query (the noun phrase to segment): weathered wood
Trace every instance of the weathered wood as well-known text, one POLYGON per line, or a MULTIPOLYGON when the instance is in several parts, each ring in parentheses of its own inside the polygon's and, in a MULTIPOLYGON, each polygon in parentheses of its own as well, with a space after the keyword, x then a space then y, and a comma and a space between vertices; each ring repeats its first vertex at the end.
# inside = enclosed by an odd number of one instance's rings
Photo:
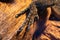
MULTIPOLYGON (((45 24, 41 25, 42 22, 45 20, 41 18, 40 20, 38 20, 38 22, 34 22, 34 24, 31 25, 30 30, 26 33, 25 36, 23 37, 24 34, 25 33, 25 29, 26 27, 24 27, 23 31, 18 36, 16 36, 17 30, 20 28, 21 25, 22 25, 22 23, 23 23, 26 17, 26 14, 21 15, 19 18, 15 18, 15 15, 19 13, 28 7, 30 3, 32 2, 32 0, 30 0, 28 1, 28 0, 26 0, 24 1, 24 0, 15 0, 15 2, 10 4, 10 3, 2 3, 2 2, 0 2, 0 40, 22 40, 23 39, 23 40, 32 40, 34 32, 38 29, 38 26, 37 25, 39 23, 39 29, 42 29, 44 25, 46 26, 46 28, 41 35, 39 35, 39 37, 36 40, 60 40, 60 21, 51 21, 51 20, 49 20, 49 18, 51 13, 51 8, 49 7, 49 8, 47 8, 47 12, 48 13, 47 16, 45 18, 47 18, 47 20, 46 20, 45 24), (22 4, 24 4, 22 5, 22 4), (28 4, 26 5, 26 4, 28 4), (42 21, 43 20, 43 21, 42 21), (42 21, 42 22, 41 21, 42 21), (40 22, 40 23, 39 22, 40 22), (41 27, 42 27, 42 28, 41 27)), ((41 30, 38 30, 41 31, 41 30)), ((38 32, 38 33, 40 33, 38 32)), ((43 16, 44 17, 44 16, 43 16)))
POLYGON ((0 36, 1 34, 0 38, 2 35, 2 40, 9 40, 15 35, 17 31, 24 21, 26 16, 25 14, 19 17, 20 18, 15 18, 15 15, 19 13, 29 7, 29 6, 31 2, 31 0, 27 1, 28 0, 23 1, 25 0, 14 0, 14 3, 9 4, 11 3, 6 3, 0 2, 0 36), (23 5, 22 6, 22 4, 23 4, 23 5))
POLYGON ((56 0, 55 6, 52 7, 53 11, 54 11, 54 15, 58 18, 60 19, 60 0, 56 0))

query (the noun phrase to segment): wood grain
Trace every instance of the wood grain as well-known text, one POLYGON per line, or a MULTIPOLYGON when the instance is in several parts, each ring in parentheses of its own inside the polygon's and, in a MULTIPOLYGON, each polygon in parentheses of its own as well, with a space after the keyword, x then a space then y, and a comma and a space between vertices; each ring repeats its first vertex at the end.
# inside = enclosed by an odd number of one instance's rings
POLYGON ((23 1, 25 0, 14 0, 14 3, 9 4, 11 3, 4 3, 0 2, 0 34, 2 38, 2 40, 9 40, 15 35, 17 31, 24 21, 26 17, 26 15, 25 14, 19 17, 20 18, 15 18, 15 15, 26 9, 28 6, 29 8, 30 3, 31 5, 31 0, 27 1, 28 0, 23 1), (23 4, 23 5, 22 6, 22 4, 23 4))
MULTIPOLYGON (((32 24, 29 31, 30 31, 25 34, 25 36, 23 37, 24 34, 25 33, 25 29, 26 27, 24 27, 24 30, 18 36, 16 36, 17 31, 20 27, 24 21, 26 17, 26 14, 21 15, 19 18, 15 18, 15 15, 19 13, 22 11, 27 8, 32 1, 32 0, 30 0, 28 1, 28 0, 14 0, 14 3, 2 3, 2 2, 0 2, 0 40, 22 40, 23 39, 23 40, 32 40, 32 38, 35 31, 38 29, 38 27, 37 24, 40 22, 41 24, 39 24, 39 29, 42 29, 43 28, 43 24, 42 23, 44 21, 43 18, 42 19, 38 20, 38 22, 34 22, 34 24, 32 24), (24 4, 22 5, 22 4, 24 4), (42 21, 43 20, 43 21, 42 21), (41 21, 42 21, 42 22, 41 21), (41 25, 42 24, 42 25, 41 25), (41 27, 42 27, 42 28, 41 27)), ((46 21, 46 23, 44 24, 46 26, 46 28, 41 35, 39 35, 39 37, 36 40, 60 40, 60 21, 52 21, 52 20, 49 20, 50 14, 51 13, 51 10, 50 7, 49 8, 47 8, 47 13, 49 14, 45 18, 48 18, 46 21), (47 21, 48 20, 48 21, 47 21)), ((41 30, 38 30, 41 31, 41 30)), ((43 17, 44 17, 44 16, 43 17)), ((39 32, 38 33, 39 33, 39 32)))

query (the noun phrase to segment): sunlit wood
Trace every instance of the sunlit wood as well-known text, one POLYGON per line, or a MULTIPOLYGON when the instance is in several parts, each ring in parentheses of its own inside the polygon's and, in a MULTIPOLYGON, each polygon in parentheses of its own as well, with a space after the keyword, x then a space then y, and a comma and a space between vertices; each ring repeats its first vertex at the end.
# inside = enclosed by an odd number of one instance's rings
MULTIPOLYGON (((25 25, 25 27, 23 29, 22 32, 18 36, 16 36, 17 32, 24 21, 26 17, 26 13, 20 16, 19 18, 15 18, 16 14, 21 13, 23 10, 27 9, 32 2, 32 0, 14 0, 14 2, 13 3, 6 3, 4 2, 4 3, 0 1, 0 40, 22 40, 23 39, 23 40, 32 40, 33 36, 36 30, 42 31, 38 29, 43 29, 41 27, 45 26, 46 27, 41 35, 38 35, 38 38, 36 40, 60 40, 60 21, 52 21, 52 20, 49 20, 50 17, 52 12, 52 10, 51 7, 48 7, 45 11, 47 11, 47 16, 46 17, 45 16, 42 16, 42 18, 37 21, 35 21, 30 27, 29 31, 27 32, 25 30, 26 30, 26 27, 27 25, 25 25), (24 35, 25 32, 27 33, 24 35), (44 22, 44 24, 41 23, 44 22), (44 20, 43 18, 45 18, 44 20), (38 23, 40 23, 39 25, 38 23), (41 22, 41 21, 43 21, 41 22), (45 22, 44 21, 45 21, 45 22), (41 25, 42 24, 42 25, 41 25), (39 26, 39 27, 38 27, 39 26)), ((39 33, 39 32, 38 33, 39 33)))
POLYGON ((28 0, 23 1, 25 0, 14 0, 14 2, 10 4, 11 3, 6 3, 0 2, 0 35, 2 35, 2 40, 10 40, 17 32, 17 31, 20 27, 24 21, 26 16, 25 14, 19 17, 20 18, 15 18, 15 15, 19 13, 27 8, 28 8, 32 1, 33 0, 26 1, 28 0), (23 4, 23 5, 22 6, 22 4, 23 4))

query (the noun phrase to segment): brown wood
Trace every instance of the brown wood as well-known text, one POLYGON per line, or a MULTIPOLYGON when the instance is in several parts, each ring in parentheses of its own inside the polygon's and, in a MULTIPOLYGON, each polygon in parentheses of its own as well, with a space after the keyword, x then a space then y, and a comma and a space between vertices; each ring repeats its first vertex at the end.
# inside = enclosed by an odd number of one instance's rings
MULTIPOLYGON (((11 4, 9 3, 4 3, 0 2, 0 40, 23 40, 21 39, 26 40, 32 40, 33 35, 35 31, 36 31, 38 26, 37 25, 39 21, 43 20, 43 21, 45 20, 41 19, 37 22, 38 21, 34 22, 35 23, 31 25, 30 30, 26 33, 24 37, 23 36, 25 32, 25 28, 27 27, 24 27, 24 29, 17 37, 16 35, 17 31, 20 27, 24 21, 26 17, 26 14, 21 15, 19 18, 15 18, 15 15, 19 13, 28 7, 32 1, 33 0, 15 0, 15 2, 11 4), (22 4, 23 4, 23 5, 22 6, 22 4)), ((60 21, 53 21, 49 20, 49 19, 51 12, 51 8, 49 8, 51 7, 47 8, 47 11, 48 15, 44 18, 48 18, 47 19, 44 25, 46 26, 46 28, 41 35, 42 36, 38 35, 40 36, 35 40, 60 40, 60 21)), ((40 25, 39 28, 41 29, 40 25)), ((44 16, 43 15, 43 17, 44 17, 44 16)), ((43 27, 43 26, 42 25, 42 27, 43 27)))
POLYGON ((53 6, 52 8, 54 12, 54 15, 58 18, 60 19, 60 6, 56 5, 58 6, 53 6))
POLYGON ((11 3, 6 3, 0 2, 0 34, 1 36, 0 37, 2 37, 2 40, 10 40, 17 32, 17 31, 24 21, 26 16, 25 14, 19 17, 20 18, 15 18, 15 15, 26 9, 28 6, 29 8, 30 3, 31 5, 32 0, 24 0, 26 1, 22 0, 14 0, 14 3, 9 4, 11 3), (22 6, 22 4, 23 4, 23 5, 22 6))

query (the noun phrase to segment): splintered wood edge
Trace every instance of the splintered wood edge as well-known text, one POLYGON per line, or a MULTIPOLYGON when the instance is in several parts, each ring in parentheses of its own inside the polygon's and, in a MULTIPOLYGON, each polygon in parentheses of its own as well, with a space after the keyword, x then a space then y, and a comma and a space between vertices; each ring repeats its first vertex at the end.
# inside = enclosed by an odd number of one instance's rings
POLYGON ((47 10, 48 16, 47 14, 47 18, 48 20, 51 14, 51 7, 48 7, 47 10))
POLYGON ((51 7, 48 7, 47 10, 47 16, 46 23, 44 24, 48 25, 50 23, 48 23, 51 13, 51 7))

